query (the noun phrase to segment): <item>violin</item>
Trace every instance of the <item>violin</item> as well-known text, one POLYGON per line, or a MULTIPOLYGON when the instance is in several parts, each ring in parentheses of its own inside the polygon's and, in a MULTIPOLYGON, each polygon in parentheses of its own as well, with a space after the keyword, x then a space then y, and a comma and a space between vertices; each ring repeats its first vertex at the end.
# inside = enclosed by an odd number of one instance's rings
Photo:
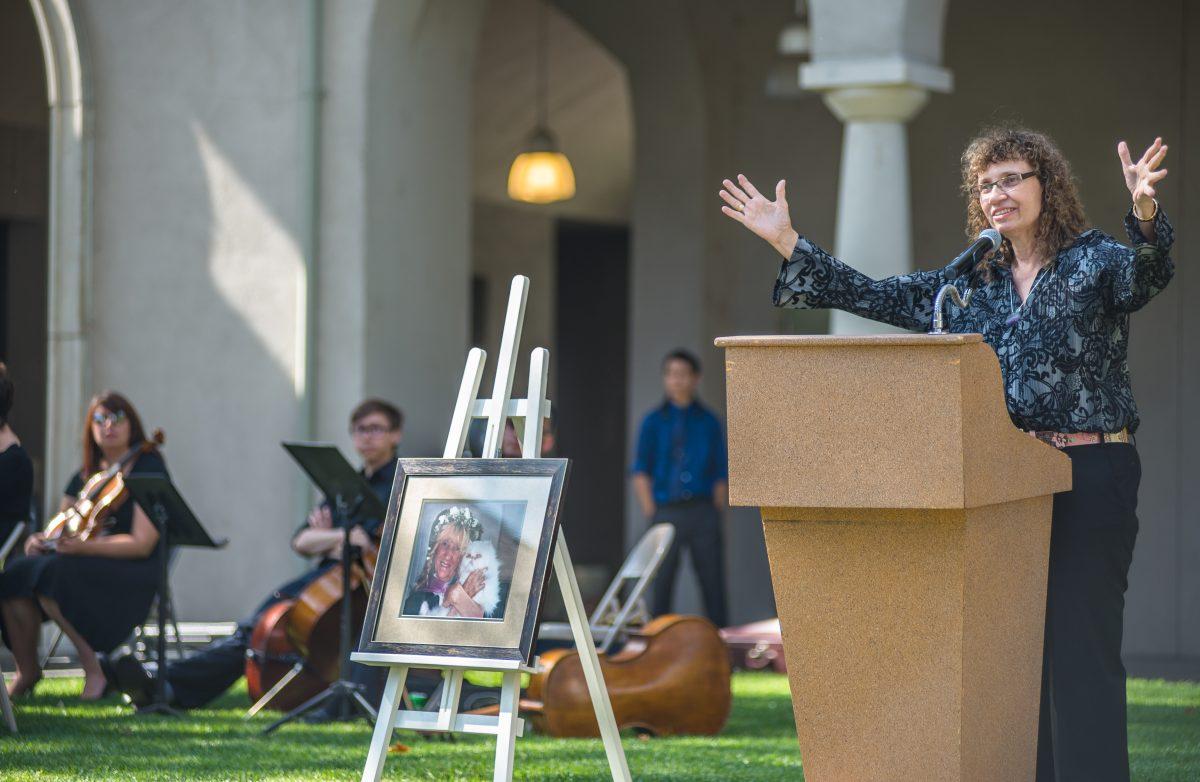
MULTIPOLYGON (((614 656, 598 655, 618 729, 634 729, 657 736, 682 734, 715 735, 724 725, 731 710, 731 670, 728 651, 715 626, 703 617, 667 614, 654 619, 638 631, 631 633, 625 646, 614 656)), ((573 649, 554 649, 540 655, 539 670, 532 678, 519 708, 530 716, 538 730, 557 737, 598 737, 600 733, 577 650, 573 649)))
POLYGON ((155 429, 151 438, 134 446, 106 469, 91 476, 82 488, 73 504, 53 517, 44 531, 44 536, 49 548, 53 548, 53 542, 63 538, 74 537, 85 541, 101 533, 112 524, 111 516, 128 498, 128 491, 124 482, 124 471, 143 454, 154 451, 166 441, 162 429, 155 429))

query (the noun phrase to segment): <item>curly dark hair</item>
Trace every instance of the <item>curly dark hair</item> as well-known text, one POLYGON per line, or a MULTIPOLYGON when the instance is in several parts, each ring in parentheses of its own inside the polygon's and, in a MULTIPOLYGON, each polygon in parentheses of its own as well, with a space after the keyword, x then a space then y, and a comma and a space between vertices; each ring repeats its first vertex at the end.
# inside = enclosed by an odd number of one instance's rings
MULTIPOLYGON (((1042 186, 1042 203, 1035 234, 1037 250, 1052 263, 1058 252, 1072 244, 1086 226, 1085 214, 1068 161, 1051 138, 1044 134, 1020 127, 998 126, 985 129, 968 144, 961 157, 962 188, 967 204, 967 236, 973 238, 990 225, 980 203, 977 188, 979 176, 993 163, 1024 159, 1037 173, 1037 178, 1042 186)), ((1010 266, 1013 260, 1013 251, 1010 241, 1005 237, 997 256, 1000 264, 1010 266)), ((992 276, 985 260, 976 268, 988 280, 992 276)))

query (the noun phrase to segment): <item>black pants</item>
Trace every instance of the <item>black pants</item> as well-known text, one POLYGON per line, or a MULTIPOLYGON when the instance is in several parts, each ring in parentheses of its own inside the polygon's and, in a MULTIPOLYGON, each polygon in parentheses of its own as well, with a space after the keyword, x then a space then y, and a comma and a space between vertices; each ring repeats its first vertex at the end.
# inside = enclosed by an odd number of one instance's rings
MULTIPOLYGON (((172 690, 174 704, 184 708, 195 708, 205 705, 221 695, 244 674, 247 651, 254 628, 261 613, 281 598, 293 598, 322 571, 303 576, 284 585, 258 607, 251 618, 239 623, 235 632, 227 638, 214 642, 203 649, 183 659, 168 663, 165 676, 172 690)), ((350 680, 364 686, 364 697, 370 702, 377 705, 381 697, 386 669, 350 663, 350 680)))
POLYGON ((675 538, 661 565, 656 578, 654 597, 654 615, 660 615, 671 611, 673 593, 680 556, 684 547, 688 548, 698 576, 708 618, 719 628, 727 625, 727 610, 724 578, 723 545, 720 514, 709 499, 703 499, 661 506, 655 514, 654 523, 671 523, 675 528, 675 538))
POLYGON ((1120 655, 1123 630, 1124 595, 1138 527, 1136 505, 1141 473, 1139 457, 1133 444, 1113 443, 1064 448, 1072 461, 1073 490, 1054 497, 1050 555, 1037 766, 1037 782, 1129 782, 1126 717, 1126 673, 1120 655))

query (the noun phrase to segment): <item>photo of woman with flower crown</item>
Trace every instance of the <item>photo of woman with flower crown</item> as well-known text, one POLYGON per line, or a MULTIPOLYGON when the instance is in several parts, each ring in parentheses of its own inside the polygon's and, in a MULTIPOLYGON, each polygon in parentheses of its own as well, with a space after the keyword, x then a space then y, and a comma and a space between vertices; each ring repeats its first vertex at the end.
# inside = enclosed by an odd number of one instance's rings
POLYGON ((409 569, 412 578, 405 596, 401 616, 440 618, 502 620, 513 572, 513 563, 518 545, 521 523, 525 514, 525 502, 448 502, 426 501, 422 505, 416 540, 409 569))
POLYGON ((569 469, 566 459, 410 459, 399 459, 358 650, 379 662, 386 655, 449 657, 530 662, 540 605, 548 581, 559 512, 569 469))

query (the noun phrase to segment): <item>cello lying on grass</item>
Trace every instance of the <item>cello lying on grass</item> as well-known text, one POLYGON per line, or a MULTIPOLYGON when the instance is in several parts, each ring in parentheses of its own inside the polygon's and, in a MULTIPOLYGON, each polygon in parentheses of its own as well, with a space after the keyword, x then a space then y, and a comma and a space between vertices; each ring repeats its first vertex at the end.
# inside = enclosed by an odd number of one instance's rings
MULTIPOLYGON (((630 635, 625 646, 614 656, 598 655, 618 727, 661 736, 681 734, 714 735, 723 728, 731 709, 731 671, 727 649, 714 625, 700 616, 662 615, 630 635)), ((599 737, 598 726, 577 651, 570 649, 553 649, 540 656, 540 671, 533 675, 524 698, 520 702, 521 711, 530 716, 539 731, 558 737, 599 737)))

